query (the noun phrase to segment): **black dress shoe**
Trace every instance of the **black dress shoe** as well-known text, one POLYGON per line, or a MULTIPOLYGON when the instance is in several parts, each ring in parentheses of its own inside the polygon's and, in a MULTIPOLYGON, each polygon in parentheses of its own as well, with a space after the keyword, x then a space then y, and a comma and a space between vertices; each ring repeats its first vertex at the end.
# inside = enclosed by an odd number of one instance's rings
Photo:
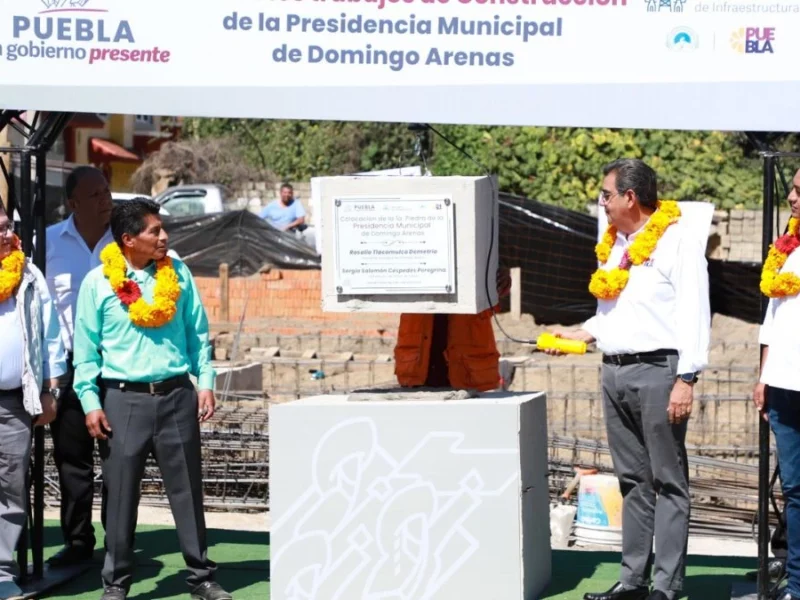
POLYGON ((49 566, 54 568, 70 566, 82 563, 92 558, 93 554, 93 550, 82 546, 66 546, 46 561, 49 566))
POLYGON ((101 600, 126 600, 127 596, 127 593, 125 589, 119 586, 107 586, 104 590, 101 600))
POLYGON ((208 581, 199 585, 191 591, 191 596, 192 600, 233 600, 233 597, 221 587, 218 583, 212 581, 208 581))
MULTIPOLYGON (((768 564, 768 575, 771 580, 778 580, 782 579, 785 573, 785 559, 773 559, 768 564)), ((757 581, 758 577, 758 571, 753 571, 746 573, 747 580, 757 581)))
POLYGON ((602 593, 588 593, 584 595, 584 600, 648 600, 649 588, 644 586, 631 589, 618 582, 607 591, 602 593))

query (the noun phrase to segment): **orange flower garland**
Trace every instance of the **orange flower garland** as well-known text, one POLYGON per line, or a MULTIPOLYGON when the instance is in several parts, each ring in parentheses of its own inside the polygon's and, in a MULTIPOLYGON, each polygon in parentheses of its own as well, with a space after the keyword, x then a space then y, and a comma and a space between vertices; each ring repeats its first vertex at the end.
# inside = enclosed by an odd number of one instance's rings
POLYGON ((766 296, 772 298, 779 298, 797 295, 800 291, 800 277, 790 272, 780 273, 780 270, 784 265, 789 256, 800 244, 798 233, 800 229, 800 220, 792 217, 789 221, 787 234, 779 237, 769 250, 768 256, 763 266, 760 284, 760 290, 766 296))
MULTIPOLYGON (((630 266, 641 265, 649 259, 667 228, 678 221, 681 211, 676 201, 660 201, 655 212, 651 215, 643 231, 637 235, 633 242, 626 251, 619 266, 609 270, 598 268, 592 276, 589 286, 589 290, 596 298, 604 300, 612 300, 618 297, 628 283, 630 266)), ((608 261, 617 235, 617 229, 611 225, 606 230, 600 242, 595 249, 598 261, 603 265, 608 261)))
POLYGON ((0 302, 5 302, 14 294, 21 281, 25 263, 25 255, 20 249, 20 243, 18 237, 14 236, 12 244, 15 249, 6 257, 0 263, 0 302))
POLYGON ((178 279, 170 257, 157 261, 153 304, 148 304, 144 299, 138 284, 127 277, 127 264, 121 251, 116 243, 111 243, 103 249, 100 255, 103 266, 103 272, 120 301, 128 307, 129 317, 134 325, 145 328, 159 328, 170 322, 177 312, 177 301, 181 292, 178 279))

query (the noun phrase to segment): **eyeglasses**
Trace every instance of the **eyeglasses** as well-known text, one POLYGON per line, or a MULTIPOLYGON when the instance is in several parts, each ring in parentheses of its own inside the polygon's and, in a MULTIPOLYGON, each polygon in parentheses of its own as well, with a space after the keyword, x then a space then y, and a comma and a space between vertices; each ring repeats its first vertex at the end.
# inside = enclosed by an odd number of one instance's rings
POLYGON ((601 206, 604 206, 610 203, 611 200, 616 196, 623 196, 617 190, 612 193, 603 190, 600 194, 598 201, 601 206))
POLYGON ((0 237, 7 235, 10 233, 13 233, 13 226, 9 221, 9 223, 2 225, 0 225, 0 237))

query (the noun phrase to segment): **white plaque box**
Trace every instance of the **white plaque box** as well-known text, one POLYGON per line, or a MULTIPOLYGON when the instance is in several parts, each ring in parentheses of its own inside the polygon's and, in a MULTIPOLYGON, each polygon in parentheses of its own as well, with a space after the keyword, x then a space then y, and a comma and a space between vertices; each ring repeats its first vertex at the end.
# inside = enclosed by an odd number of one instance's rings
POLYGON ((387 598, 410 600, 443 600, 481 598, 496 600, 532 600, 539 598, 549 583, 551 571, 548 484, 546 399, 543 393, 490 392, 467 400, 350 400, 344 395, 318 396, 270 407, 271 596, 273 600, 369 600, 387 598))
POLYGON ((496 279, 499 241, 497 187, 489 177, 431 177, 346 176, 314 179, 320 210, 323 310, 329 312, 448 313, 475 314, 497 304, 496 279))

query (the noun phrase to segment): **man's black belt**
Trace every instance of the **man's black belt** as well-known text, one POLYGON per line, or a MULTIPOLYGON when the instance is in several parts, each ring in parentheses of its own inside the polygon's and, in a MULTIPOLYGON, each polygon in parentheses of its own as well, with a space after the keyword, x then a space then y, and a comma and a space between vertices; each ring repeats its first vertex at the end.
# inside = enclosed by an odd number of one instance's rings
POLYGON ((664 360, 670 356, 678 356, 678 351, 670 349, 662 349, 652 351, 639 353, 610 355, 603 355, 603 363, 621 366, 636 364, 643 364, 658 362, 664 360))
POLYGON ((188 375, 185 374, 165 380, 152 382, 131 382, 119 380, 102 378, 102 382, 107 390, 115 389, 125 392, 143 393, 153 395, 165 395, 176 389, 184 386, 190 381, 188 375))

